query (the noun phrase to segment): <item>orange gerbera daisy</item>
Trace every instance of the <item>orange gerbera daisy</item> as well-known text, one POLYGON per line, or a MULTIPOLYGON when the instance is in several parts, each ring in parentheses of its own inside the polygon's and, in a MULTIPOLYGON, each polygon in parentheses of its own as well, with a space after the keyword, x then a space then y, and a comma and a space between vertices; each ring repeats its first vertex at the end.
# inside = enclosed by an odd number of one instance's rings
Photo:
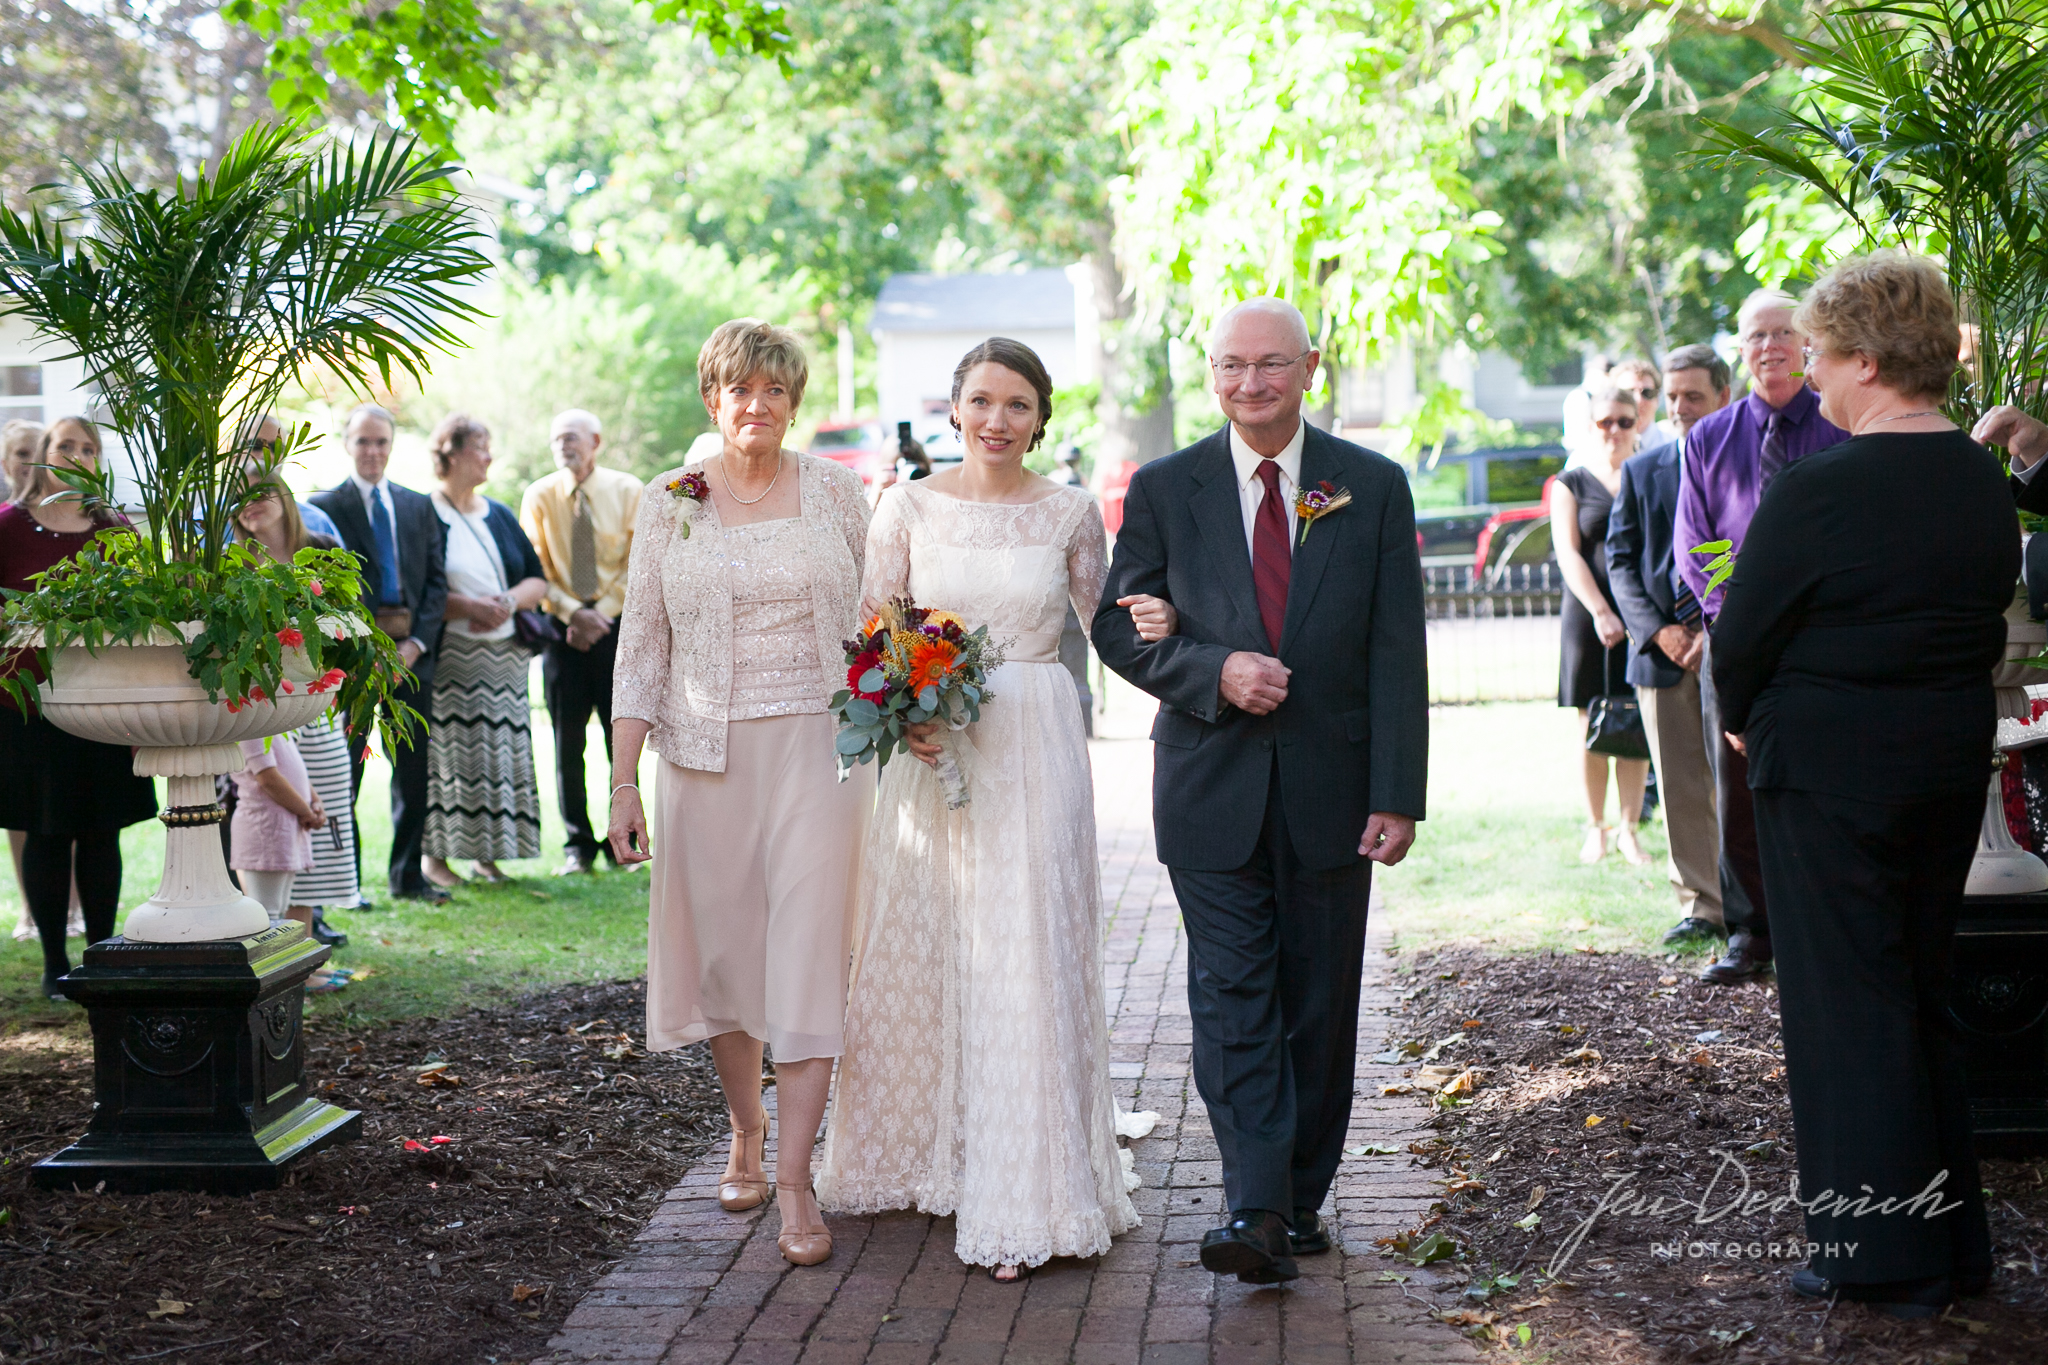
POLYGON ((943 682, 950 673, 961 652, 958 646, 939 637, 924 637, 910 649, 910 670, 906 682, 913 693, 921 690, 926 686, 943 682))

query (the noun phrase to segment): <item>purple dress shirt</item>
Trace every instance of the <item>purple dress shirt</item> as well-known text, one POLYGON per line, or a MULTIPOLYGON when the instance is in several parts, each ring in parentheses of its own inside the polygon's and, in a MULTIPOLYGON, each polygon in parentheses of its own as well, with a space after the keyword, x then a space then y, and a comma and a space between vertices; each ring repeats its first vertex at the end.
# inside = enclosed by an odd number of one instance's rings
MULTIPOLYGON (((1677 575, 1700 601, 1707 620, 1717 617, 1726 585, 1706 594, 1708 556, 1689 554, 1693 546, 1728 538, 1737 552, 1760 500, 1759 469, 1765 422, 1775 410, 1754 391, 1740 401, 1702 417, 1687 434, 1683 451, 1673 547, 1677 575)), ((1820 415, 1818 395, 1804 387, 1778 412, 1788 465, 1847 439, 1849 434, 1820 415)))

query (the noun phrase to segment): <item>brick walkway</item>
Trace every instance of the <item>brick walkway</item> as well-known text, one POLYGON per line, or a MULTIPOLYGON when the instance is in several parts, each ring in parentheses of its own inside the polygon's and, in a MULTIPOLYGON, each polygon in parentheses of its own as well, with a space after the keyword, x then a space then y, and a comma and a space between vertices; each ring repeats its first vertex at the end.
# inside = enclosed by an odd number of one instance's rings
MULTIPOLYGON (((1401 1270, 1409 1290, 1434 1288, 1434 1277, 1376 1255, 1372 1240, 1419 1222, 1437 1190, 1399 1158, 1349 1158, 1325 1214, 1343 1249, 1300 1261, 1303 1277, 1287 1289, 1259 1289, 1203 1272, 1196 1260, 1199 1237, 1223 1220, 1218 1153, 1189 1073, 1190 1026, 1185 995, 1185 947, 1168 878, 1150 851, 1149 744, 1131 737, 1096 741, 1094 749, 1105 898, 1111 913, 1106 956, 1114 1084, 1125 1107, 1159 1112, 1155 1132, 1131 1144, 1144 1185, 1133 1197, 1145 1221, 1096 1262, 1053 1261, 1020 1286, 997 1284, 954 1258, 952 1220, 905 1213, 862 1218, 826 1215, 836 1240, 835 1256, 820 1268, 792 1269, 779 1257, 773 1211, 728 1215, 715 1202, 725 1143, 685 1175, 641 1232, 632 1251, 574 1310, 544 1363, 658 1361, 674 1365, 925 1365, 929 1363, 1128 1365, 1472 1361, 1479 1353, 1384 1273, 1401 1270)), ((1361 1061, 1350 1144, 1413 1140, 1421 1113, 1412 1100, 1380 1098, 1378 1083, 1399 1070, 1361 1061)), ((1361 1059, 1381 1050, 1394 997, 1376 935, 1368 950, 1360 1029, 1361 1059)))

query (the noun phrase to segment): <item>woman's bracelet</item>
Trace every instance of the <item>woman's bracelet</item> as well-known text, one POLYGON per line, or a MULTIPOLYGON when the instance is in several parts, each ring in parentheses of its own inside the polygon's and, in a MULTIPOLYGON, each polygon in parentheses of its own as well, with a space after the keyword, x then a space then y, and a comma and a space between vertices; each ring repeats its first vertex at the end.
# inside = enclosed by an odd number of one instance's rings
POLYGON ((641 792, 636 783, 625 783, 616 785, 611 791, 608 801, 615 800, 617 792, 621 790, 631 789, 637 793, 641 792))

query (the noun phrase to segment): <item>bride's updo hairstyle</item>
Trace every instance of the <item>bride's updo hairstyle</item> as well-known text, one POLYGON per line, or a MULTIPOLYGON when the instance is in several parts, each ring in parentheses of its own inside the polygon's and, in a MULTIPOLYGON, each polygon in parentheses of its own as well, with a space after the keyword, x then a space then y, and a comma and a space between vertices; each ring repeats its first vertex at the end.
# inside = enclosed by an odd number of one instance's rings
MULTIPOLYGON (((1035 450, 1043 439, 1052 411, 1053 384, 1044 364, 1033 349, 1017 340, 1001 337, 992 337, 973 348, 961 359, 953 374, 950 402, 957 407, 966 376, 979 363, 993 363, 1010 370, 1025 379, 1036 392, 1038 403, 1038 424, 1027 450, 1035 450)), ((949 423, 956 432, 961 430, 958 420, 949 413, 949 423)))

